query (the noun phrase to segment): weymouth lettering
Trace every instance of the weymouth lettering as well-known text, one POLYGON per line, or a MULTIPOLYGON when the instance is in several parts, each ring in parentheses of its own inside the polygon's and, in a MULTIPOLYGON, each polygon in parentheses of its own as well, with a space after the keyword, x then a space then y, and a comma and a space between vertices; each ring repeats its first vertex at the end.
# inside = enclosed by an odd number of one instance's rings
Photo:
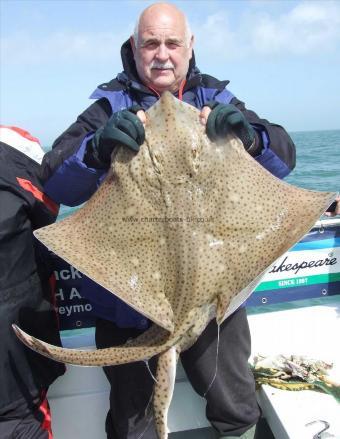
POLYGON ((304 261, 297 263, 286 263, 288 256, 286 256, 279 266, 275 266, 275 264, 269 273, 275 273, 287 271, 292 271, 296 274, 302 269, 310 269, 316 267, 334 265, 338 262, 336 257, 332 258, 328 258, 320 259, 316 260, 304 261))

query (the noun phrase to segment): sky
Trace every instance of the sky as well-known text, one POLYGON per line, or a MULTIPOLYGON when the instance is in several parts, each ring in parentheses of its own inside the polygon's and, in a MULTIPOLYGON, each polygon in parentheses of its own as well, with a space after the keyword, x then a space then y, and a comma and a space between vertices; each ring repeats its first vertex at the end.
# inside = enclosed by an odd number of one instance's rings
MULTIPOLYGON (((320 0, 299 1, 287 0, 197 0, 173 1, 187 16, 194 34, 196 62, 201 71, 223 80, 228 78, 230 91, 260 116, 282 125, 290 132, 297 131, 340 129, 340 0, 320 0)), ((142 10, 153 2, 141 0, 126 1, 104 0, 0 0, 0 124, 23 127, 39 139, 47 147, 92 103, 88 98, 96 86, 113 78, 121 71, 120 47, 133 31, 136 20, 142 10)))

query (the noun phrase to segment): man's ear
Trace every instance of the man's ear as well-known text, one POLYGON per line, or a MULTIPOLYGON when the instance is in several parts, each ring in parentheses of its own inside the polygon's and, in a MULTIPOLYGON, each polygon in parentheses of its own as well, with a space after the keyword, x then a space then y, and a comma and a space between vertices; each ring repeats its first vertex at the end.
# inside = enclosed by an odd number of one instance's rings
POLYGON ((132 36, 130 36, 130 42, 133 53, 135 56, 136 49, 135 40, 134 42, 134 37, 132 36))

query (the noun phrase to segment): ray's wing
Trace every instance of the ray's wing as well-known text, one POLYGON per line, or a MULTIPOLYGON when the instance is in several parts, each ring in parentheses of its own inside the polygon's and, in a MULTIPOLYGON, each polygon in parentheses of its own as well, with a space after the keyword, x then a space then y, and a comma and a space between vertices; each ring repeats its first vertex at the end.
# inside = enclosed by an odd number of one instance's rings
POLYGON ((135 155, 126 148, 120 148, 116 158, 114 169, 94 195, 83 208, 64 220, 36 231, 35 236, 52 251, 142 314, 160 326, 172 332, 174 328, 172 310, 165 294, 165 277, 169 285, 175 280, 173 275, 171 279, 164 273, 168 266, 165 224, 160 220, 164 217, 163 204, 154 169, 145 144, 139 154, 135 155))
POLYGON ((203 127, 199 122, 199 113, 197 109, 176 99, 166 92, 157 103, 147 111, 146 140, 137 154, 124 147, 118 149, 114 158, 111 172, 98 190, 83 208, 67 219, 36 231, 34 235, 51 250, 89 277, 161 327, 173 332, 177 321, 199 303, 190 303, 190 295, 186 299, 186 307, 182 299, 184 291, 196 290, 191 272, 197 258, 192 258, 195 252, 195 240, 191 241, 191 228, 186 219, 197 214, 197 203, 192 203, 190 176, 199 171, 196 155, 202 139, 207 140, 203 127), (184 308, 184 313, 179 317, 179 312, 184 308))
POLYGON ((309 231, 316 221, 336 197, 336 193, 311 191, 292 186, 275 177, 265 169, 246 153, 241 143, 235 138, 230 138, 224 143, 205 150, 206 157, 202 157, 202 161, 208 163, 214 176, 214 182, 208 188, 210 202, 206 202, 213 219, 205 230, 211 237, 205 241, 207 265, 214 266, 215 283, 222 286, 218 304, 217 319, 220 322, 243 302, 256 286, 265 270, 309 231))

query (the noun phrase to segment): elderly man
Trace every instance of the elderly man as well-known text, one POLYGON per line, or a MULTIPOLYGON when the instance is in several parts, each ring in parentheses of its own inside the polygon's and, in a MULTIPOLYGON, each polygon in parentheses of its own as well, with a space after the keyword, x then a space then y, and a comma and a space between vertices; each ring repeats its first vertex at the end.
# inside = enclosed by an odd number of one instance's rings
MULTIPOLYGON (((163 91, 170 91, 177 97, 201 110, 201 122, 205 124, 208 136, 213 140, 232 132, 240 138, 246 150, 260 163, 280 179, 286 176, 295 165, 295 148, 290 138, 281 126, 269 123, 251 111, 226 88, 228 81, 220 81, 211 76, 201 73, 196 66, 193 51, 194 39, 184 15, 174 5, 159 3, 147 8, 140 16, 134 35, 122 45, 121 53, 124 70, 114 79, 98 87, 90 98, 97 99, 54 143, 52 151, 45 156, 45 192, 58 202, 72 206, 86 201, 98 188, 110 165, 111 155, 118 144, 137 151, 144 140, 144 111, 156 102, 163 91)), ((207 399, 207 416, 214 428, 218 437, 253 437, 255 426, 261 414, 256 402, 254 381, 247 364, 250 353, 250 336, 245 310, 241 308, 225 321, 220 329, 220 350, 216 361, 217 326, 215 322, 211 322, 194 346, 182 354, 181 359, 189 379, 195 390, 207 399), (219 372, 209 389, 214 373, 217 360, 219 372)), ((106 375, 111 384, 110 407, 106 422, 107 437, 111 439, 136 438, 154 439, 156 435, 149 403, 152 393, 153 380, 144 362, 105 368, 106 375)), ((99 348, 122 344, 128 339, 142 333, 150 324, 145 318, 89 280, 82 290, 92 302, 98 317, 96 328, 96 341, 99 348)), ((156 359, 152 359, 150 366, 154 371, 156 359)))

